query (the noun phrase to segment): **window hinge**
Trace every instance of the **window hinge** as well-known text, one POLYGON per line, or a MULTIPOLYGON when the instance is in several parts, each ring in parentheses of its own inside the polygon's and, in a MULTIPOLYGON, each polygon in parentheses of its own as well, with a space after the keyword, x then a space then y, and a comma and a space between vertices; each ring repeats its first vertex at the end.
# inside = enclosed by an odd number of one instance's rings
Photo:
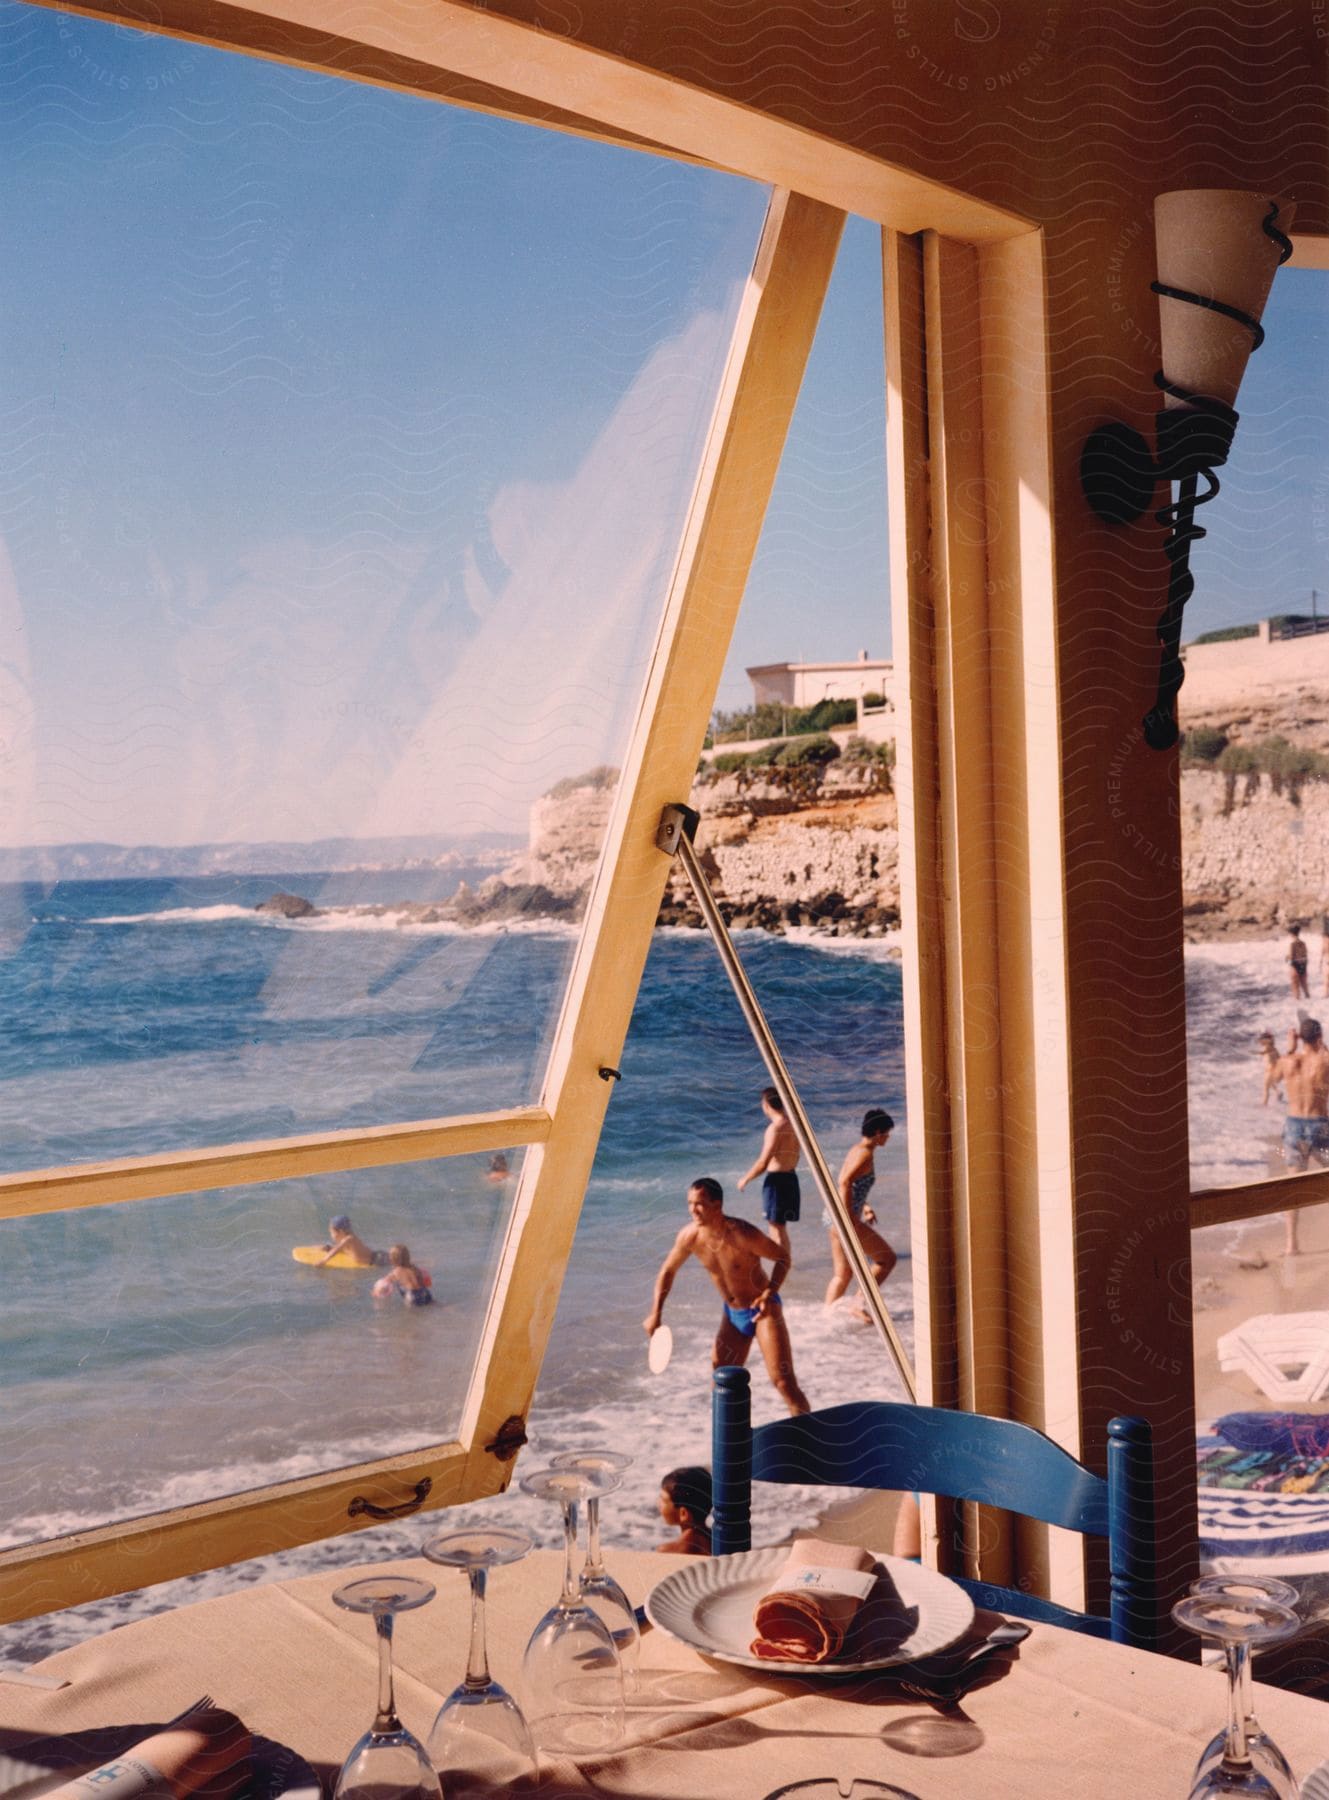
POLYGON ((515 1414, 504 1421, 493 1440, 485 1445, 485 1451, 505 1462, 510 1461, 528 1441, 523 1418, 515 1414))

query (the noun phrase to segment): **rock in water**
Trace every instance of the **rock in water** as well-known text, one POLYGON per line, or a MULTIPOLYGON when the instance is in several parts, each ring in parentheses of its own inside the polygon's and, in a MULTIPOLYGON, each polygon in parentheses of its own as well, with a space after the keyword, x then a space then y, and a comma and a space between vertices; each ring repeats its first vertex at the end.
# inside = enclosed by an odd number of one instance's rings
POLYGON ((279 890, 255 906, 255 911, 261 914, 274 914, 292 919, 312 917, 318 915, 318 909, 306 898, 279 890))

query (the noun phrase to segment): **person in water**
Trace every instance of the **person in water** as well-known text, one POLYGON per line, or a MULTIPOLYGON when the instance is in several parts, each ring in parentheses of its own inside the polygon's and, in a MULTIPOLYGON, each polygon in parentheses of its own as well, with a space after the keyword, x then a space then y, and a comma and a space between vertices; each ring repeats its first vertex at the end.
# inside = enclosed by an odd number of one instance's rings
POLYGON ((759 1174, 763 1175, 763 1213, 770 1227, 770 1236, 788 1252, 790 1242, 786 1224, 799 1219, 801 1196, 796 1166, 801 1152, 797 1137, 786 1115, 778 1090, 768 1086, 761 1094, 761 1109, 768 1122, 760 1153, 751 1167, 736 1184, 739 1192, 759 1174))
POLYGON ((725 1306, 713 1349, 712 1366, 741 1366, 746 1362, 754 1337, 761 1348, 768 1375, 792 1415, 811 1410, 795 1375, 790 1342, 778 1290, 790 1267, 788 1249, 746 1221, 724 1214, 722 1188, 716 1180, 705 1176, 693 1182, 686 1193, 690 1222, 680 1231, 656 1278, 652 1311, 642 1323, 649 1338, 658 1329, 674 1278, 688 1258, 695 1255, 714 1281, 725 1306), (764 1260, 773 1264, 768 1280, 761 1266, 764 1260))
POLYGON ((389 1272, 375 1283, 372 1291, 375 1298, 400 1297, 407 1306, 420 1306, 433 1304, 432 1279, 427 1271, 413 1264, 409 1250, 404 1244, 394 1244, 388 1252, 389 1272))
POLYGON ((1280 1057, 1276 1048, 1274 1034, 1267 1030, 1259 1034, 1257 1042, 1264 1065, 1262 1079, 1262 1105, 1268 1106, 1271 1093, 1277 1097, 1283 1081, 1280 1072, 1280 1057))
POLYGON ((486 1179, 491 1183, 497 1184, 505 1181, 509 1178, 510 1170, 508 1160, 505 1154, 501 1151, 495 1153, 491 1158, 486 1173, 486 1179))
POLYGON ((712 1554, 712 1537, 707 1521, 713 1505, 712 1477, 708 1468, 696 1465, 672 1469, 662 1479, 658 1512, 666 1525, 678 1529, 680 1535, 656 1546, 659 1553, 706 1555, 712 1554))
MULTIPOLYGON (((839 1192, 850 1214, 858 1241, 871 1262, 873 1277, 879 1287, 889 1275, 897 1260, 895 1251, 875 1229, 876 1216, 867 1199, 875 1181, 875 1151, 885 1147, 895 1126, 892 1117, 882 1109, 870 1109, 863 1117, 859 1141, 847 1152, 838 1177, 839 1192)), ((825 1296, 826 1305, 833 1305, 846 1293, 852 1278, 851 1265, 829 1211, 824 1211, 834 1268, 825 1296)), ((852 1310, 866 1322, 871 1320, 862 1301, 852 1310)))
POLYGON ((370 1267, 383 1263, 382 1253, 372 1251, 353 1230, 350 1218, 346 1215, 338 1215, 329 1221, 328 1229, 331 1241, 325 1248, 325 1253, 310 1266, 320 1267, 325 1265, 335 1256, 342 1252, 356 1267, 370 1267))
POLYGON ((1285 960, 1289 969, 1290 990, 1293 998, 1309 998, 1308 973, 1309 954, 1307 945, 1300 935, 1300 925, 1294 922, 1290 927, 1290 938, 1285 960))

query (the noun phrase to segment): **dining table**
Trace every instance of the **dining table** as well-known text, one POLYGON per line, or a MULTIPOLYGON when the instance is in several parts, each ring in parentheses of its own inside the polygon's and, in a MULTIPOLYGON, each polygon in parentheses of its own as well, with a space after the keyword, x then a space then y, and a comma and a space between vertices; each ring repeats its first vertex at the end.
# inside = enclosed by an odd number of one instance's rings
MULTIPOLYGON (((764 1800, 801 1781, 834 1779, 846 1798, 858 1778, 864 1795, 894 1792, 920 1800, 1074 1796, 1076 1800, 1184 1800, 1198 1752, 1226 1717, 1223 1671, 1047 1625, 1034 1625, 1023 1642, 986 1665, 980 1683, 956 1698, 913 1695, 892 1670, 833 1676, 788 1667, 751 1668, 703 1654, 656 1627, 644 1631, 622 1747, 583 1761, 545 1760, 536 1790, 543 1797, 620 1796, 634 1800, 764 1800)), ((331 1596, 342 1582, 386 1569, 436 1583, 435 1600, 396 1619, 394 1644, 398 1711, 407 1727, 425 1738, 441 1700, 464 1675, 471 1617, 466 1577, 417 1559, 352 1566, 254 1585, 125 1624, 32 1665, 32 1672, 68 1684, 46 1689, 0 1682, 0 1757, 57 1740, 95 1744, 107 1727, 149 1732, 206 1693, 263 1738, 304 1758, 330 1794, 339 1765, 375 1710, 377 1657, 372 1620, 339 1610, 331 1596)), ((530 1632, 560 1590, 562 1553, 540 1551, 489 1574, 487 1620, 493 1674, 520 1698, 522 1653, 530 1632)), ((1256 1683, 1260 1723, 1281 1746, 1300 1780, 1329 1757, 1329 1709, 1323 1701, 1256 1683)), ((610 1547, 605 1560, 635 1603, 686 1558, 610 1547)))

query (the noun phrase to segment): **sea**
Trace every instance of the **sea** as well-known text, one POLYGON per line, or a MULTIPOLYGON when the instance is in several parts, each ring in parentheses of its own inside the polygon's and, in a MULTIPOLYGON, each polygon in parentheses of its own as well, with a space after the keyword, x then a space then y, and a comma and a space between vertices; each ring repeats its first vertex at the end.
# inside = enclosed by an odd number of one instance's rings
MULTIPOLYGON (((456 1432, 522 1159, 514 1144, 504 1179, 483 1155, 244 1186, 0 1222, 6 1301, 0 1312, 0 1546, 21 1544, 443 1440, 456 1432), (376 1248, 403 1241, 432 1277, 437 1305, 412 1309, 372 1297, 373 1275, 301 1266, 291 1248, 322 1243, 337 1212, 376 1248)), ((576 941, 575 927, 536 920, 464 929, 428 914, 458 883, 490 872, 476 866, 20 884, 0 890, 0 1173, 512 1106, 535 1101, 576 941), (296 919, 254 909, 278 890, 310 899, 316 914, 296 919)), ((660 1540, 659 1481, 670 1467, 709 1460, 709 1354, 720 1302, 697 1264, 684 1267, 666 1307, 675 1353, 663 1374, 648 1371, 644 1327, 655 1271, 685 1219, 685 1188, 700 1174, 721 1180, 729 1210, 760 1222, 759 1182, 736 1189, 761 1144, 763 1068, 708 936, 660 929, 652 943, 530 1416, 517 1478, 556 1451, 606 1445, 634 1455, 619 1490, 603 1502, 606 1543, 646 1547, 660 1540)), ((913 1349, 899 942, 742 932, 738 948, 834 1170, 871 1105, 896 1118, 871 1200, 900 1258, 885 1297, 906 1346, 913 1349)), ((1250 1181, 1270 1172, 1282 1115, 1261 1107, 1255 1032, 1294 1021, 1279 943, 1194 946, 1187 955, 1194 1184, 1250 1181)), ((431 1530, 484 1518, 518 1525, 543 1545, 560 1535, 548 1505, 515 1489, 498 1499, 408 1520, 0 1628, 0 1656, 27 1661, 145 1613, 264 1579, 415 1552, 431 1530)), ((831 1264, 822 1206, 807 1180, 784 1302, 798 1374, 814 1405, 904 1393, 876 1331, 823 1300, 831 1264)), ((758 1490, 757 1529, 815 1523, 826 1496, 811 1489, 758 1490)), ((784 1411, 753 1352, 754 1418, 784 1411)))

